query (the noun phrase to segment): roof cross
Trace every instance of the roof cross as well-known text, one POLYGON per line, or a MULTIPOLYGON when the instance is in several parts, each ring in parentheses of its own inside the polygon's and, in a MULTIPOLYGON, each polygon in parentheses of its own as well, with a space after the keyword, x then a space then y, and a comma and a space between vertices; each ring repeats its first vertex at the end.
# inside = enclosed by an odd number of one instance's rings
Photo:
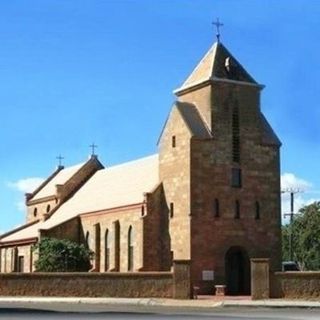
POLYGON ((216 26, 217 30, 216 36, 217 38, 217 42, 220 43, 220 27, 224 26, 224 24, 219 21, 219 18, 217 18, 215 22, 212 22, 212 25, 216 26))
POLYGON ((88 147, 90 147, 92 151, 91 155, 92 154, 93 157, 95 154, 95 150, 98 146, 94 144, 96 143, 93 143, 88 147))
POLYGON ((63 155, 62 157, 61 154, 58 154, 60 155, 55 158, 58 160, 58 166, 61 167, 62 165, 62 160, 64 159, 63 155))

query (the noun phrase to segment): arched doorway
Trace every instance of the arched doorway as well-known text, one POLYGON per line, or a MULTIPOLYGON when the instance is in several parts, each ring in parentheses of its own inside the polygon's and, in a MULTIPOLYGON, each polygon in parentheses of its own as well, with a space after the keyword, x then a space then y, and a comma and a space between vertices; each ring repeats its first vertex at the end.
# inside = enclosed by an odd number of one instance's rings
POLYGON ((227 252, 225 256, 225 267, 226 277, 227 295, 250 295, 250 263, 248 255, 245 249, 236 246, 230 248, 227 252))

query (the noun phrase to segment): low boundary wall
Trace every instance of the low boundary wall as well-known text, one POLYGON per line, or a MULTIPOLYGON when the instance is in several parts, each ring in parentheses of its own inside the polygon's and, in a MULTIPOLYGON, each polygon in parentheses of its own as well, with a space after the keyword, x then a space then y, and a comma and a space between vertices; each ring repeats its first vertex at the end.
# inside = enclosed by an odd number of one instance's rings
POLYGON ((270 277, 271 283, 271 291, 270 293, 271 297, 278 298, 303 299, 307 300, 311 299, 320 300, 320 272, 276 272, 270 277))
POLYGON ((251 287, 252 299, 259 300, 259 299, 278 298, 298 299, 309 300, 320 300, 320 272, 269 272, 269 259, 251 259, 251 287))
POLYGON ((154 297, 167 298, 188 299, 191 297, 190 274, 190 263, 187 261, 174 261, 173 272, 150 272, 120 273, 116 272, 100 273, 20 273, 0 274, 0 296, 41 296, 106 297, 154 297))

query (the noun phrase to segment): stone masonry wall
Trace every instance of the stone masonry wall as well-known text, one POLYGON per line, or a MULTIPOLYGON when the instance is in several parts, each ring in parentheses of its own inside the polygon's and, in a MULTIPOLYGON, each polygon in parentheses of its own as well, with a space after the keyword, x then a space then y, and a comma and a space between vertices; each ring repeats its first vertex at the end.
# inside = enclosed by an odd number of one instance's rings
POLYGON ((170 251, 170 237, 168 225, 169 223, 169 210, 165 201, 163 186, 161 183, 153 192, 146 195, 145 215, 143 217, 143 258, 144 264, 143 271, 165 271, 170 270, 172 263, 170 251))
POLYGON ((132 297, 130 298, 149 297, 187 299, 191 298, 190 277, 190 261, 174 261, 173 272, 131 272, 121 273, 117 272, 97 273, 16 273, 0 274, 0 296, 61 296, 66 297, 70 296, 77 297, 132 297))
POLYGON ((271 298, 299 299, 306 300, 320 300, 320 272, 277 272, 271 275, 270 280, 271 298))
POLYGON ((143 297, 153 297, 170 298, 173 296, 172 273, 166 273, 38 273, 20 274, 14 273, 0 275, 0 296, 59 296, 68 297, 72 296, 77 297, 130 297, 134 298, 143 297))
MULTIPOLYGON (((115 222, 119 222, 120 228, 120 270, 116 271, 124 272, 128 271, 128 233, 130 226, 132 227, 133 237, 133 255, 134 257, 133 270, 137 271, 143 268, 143 220, 141 215, 142 211, 142 204, 127 208, 120 208, 113 211, 102 211, 98 213, 87 214, 80 216, 82 228, 82 236, 84 239, 88 237, 87 241, 90 249, 95 252, 96 256, 100 257, 100 263, 96 271, 114 271, 116 267, 115 261, 116 259, 115 230, 115 222), (95 227, 98 223, 100 227, 100 255, 96 250, 96 231, 95 227), (107 248, 109 248, 109 269, 105 270, 106 239, 107 234, 107 248)), ((93 264, 95 266, 95 260, 93 264)))
POLYGON ((60 239, 65 239, 73 241, 78 243, 80 240, 80 218, 76 217, 57 226, 48 230, 41 230, 41 238, 46 237, 50 237, 60 239))
MULTIPOLYGON (((202 103, 210 101, 213 139, 203 140, 192 139, 191 146, 191 204, 192 226, 191 237, 192 241, 191 256, 192 260, 191 273, 194 284, 200 287, 203 292, 212 293, 214 284, 226 284, 225 271, 225 256, 230 247, 240 247, 246 251, 249 258, 271 257, 271 270, 279 270, 281 259, 280 184, 279 151, 277 146, 262 145, 262 134, 259 119, 260 108, 259 89, 255 87, 225 83, 214 83, 211 88, 211 92, 198 90, 178 98, 182 100, 195 103, 200 112, 208 109, 202 103), (232 157, 232 109, 235 105, 239 108, 240 147, 240 163, 234 163, 232 157), (231 168, 241 169, 242 187, 231 187, 231 168), (215 280, 210 282, 202 281, 202 270, 214 270, 215 280), (240 219, 235 219, 235 203, 238 199, 240 206, 240 219), (219 201, 219 217, 215 217, 215 198, 219 201), (256 201, 260 204, 260 219, 255 219, 256 211, 256 201), (204 98, 200 94, 210 95, 204 98)), ((207 119, 206 114, 201 115, 207 119)))
POLYGON ((171 249, 173 253, 173 258, 181 260, 190 259, 190 141, 191 135, 176 107, 174 107, 170 114, 164 130, 162 134, 159 146, 159 163, 160 181, 162 181, 168 209, 170 210, 170 205, 172 202, 174 211, 172 218, 169 211, 169 228, 171 244, 171 249), (172 137, 175 136, 175 147, 172 146, 172 137))

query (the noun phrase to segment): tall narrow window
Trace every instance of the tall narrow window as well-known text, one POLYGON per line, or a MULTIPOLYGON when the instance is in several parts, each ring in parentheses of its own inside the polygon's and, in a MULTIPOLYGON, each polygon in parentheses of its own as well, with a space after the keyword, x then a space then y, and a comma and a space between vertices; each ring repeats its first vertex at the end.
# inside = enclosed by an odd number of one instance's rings
POLYGON ((234 218, 236 219, 240 219, 240 204, 239 200, 236 200, 235 203, 235 211, 234 218))
POLYGON ((18 262, 17 271, 23 273, 24 271, 24 256, 19 256, 18 258, 18 262))
POLYGON ((128 232, 128 271, 132 271, 133 270, 134 256, 133 236, 132 226, 130 226, 128 232))
POLYGON ((115 271, 120 271, 120 258, 121 254, 120 249, 121 249, 120 244, 120 225, 119 221, 115 221, 114 223, 113 221, 114 231, 114 259, 115 271))
POLYGON ((242 180, 241 169, 237 168, 232 168, 231 173, 231 186, 236 188, 240 188, 242 185, 242 180))
POLYGON ((95 271, 100 271, 100 266, 101 248, 101 230, 100 225, 99 223, 95 225, 95 261, 95 271))
POLYGON ((234 106, 232 113, 232 156, 233 162, 240 163, 240 136, 239 117, 239 110, 238 106, 234 106))
POLYGON ((105 236, 105 271, 108 271, 110 267, 110 256, 109 239, 109 231, 110 230, 106 229, 105 236))
POLYGON ((49 213, 51 208, 50 205, 47 205, 46 212, 49 213))
POLYGON ((85 240, 87 248, 90 248, 90 234, 88 230, 86 233, 85 240))
POLYGON ((258 201, 256 201, 255 204, 255 219, 258 220, 260 219, 260 205, 258 201))
POLYGON ((172 148, 175 148, 176 146, 176 136, 172 136, 172 148))
POLYGON ((171 202, 170 205, 170 218, 173 218, 174 214, 174 203, 171 202))
POLYGON ((214 215, 215 217, 219 217, 220 215, 220 206, 219 201, 220 200, 216 199, 214 201, 214 215))
POLYGON ((33 214, 35 218, 37 215, 37 208, 35 207, 33 211, 33 214))

